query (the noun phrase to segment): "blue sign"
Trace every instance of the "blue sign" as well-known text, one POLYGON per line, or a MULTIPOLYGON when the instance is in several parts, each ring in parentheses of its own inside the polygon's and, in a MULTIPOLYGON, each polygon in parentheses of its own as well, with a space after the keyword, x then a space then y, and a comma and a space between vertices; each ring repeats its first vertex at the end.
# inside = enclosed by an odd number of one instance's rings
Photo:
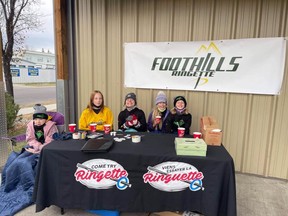
POLYGON ((28 76, 39 76, 39 69, 37 68, 28 68, 28 76))
POLYGON ((14 77, 20 77, 20 69, 10 69, 11 76, 14 77))

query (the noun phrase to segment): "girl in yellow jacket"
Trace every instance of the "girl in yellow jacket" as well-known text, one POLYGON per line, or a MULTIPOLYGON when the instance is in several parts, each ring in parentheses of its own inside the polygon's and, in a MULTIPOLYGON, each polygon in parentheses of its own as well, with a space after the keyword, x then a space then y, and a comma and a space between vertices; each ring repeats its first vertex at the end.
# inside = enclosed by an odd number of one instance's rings
POLYGON ((104 124, 110 124, 112 130, 113 126, 113 114, 111 110, 106 106, 104 104, 104 99, 103 95, 100 91, 96 90, 91 93, 90 97, 90 101, 86 109, 84 109, 80 117, 79 122, 79 129, 82 130, 90 130, 89 126, 92 122, 97 124, 96 129, 98 131, 104 131, 104 124))

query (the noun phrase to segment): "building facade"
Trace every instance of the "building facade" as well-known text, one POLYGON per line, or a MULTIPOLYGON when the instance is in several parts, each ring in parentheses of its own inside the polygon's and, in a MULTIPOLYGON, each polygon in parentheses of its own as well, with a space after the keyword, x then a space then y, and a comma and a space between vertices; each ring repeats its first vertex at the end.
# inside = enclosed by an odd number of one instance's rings
POLYGON ((44 50, 41 52, 28 50, 24 50, 14 56, 11 62, 11 71, 13 83, 42 83, 46 82, 50 83, 56 81, 55 68, 55 54, 49 52, 44 52, 44 50))
MULTIPOLYGON (((48 50, 46 53, 43 48, 42 52, 29 50, 24 50, 18 53, 15 57, 15 59, 22 60, 26 62, 34 63, 34 65, 32 65, 36 68, 43 69, 55 69, 55 54, 52 53, 48 50)), ((16 63, 18 62, 14 62, 12 63, 16 63)), ((18 65, 20 66, 19 63, 18 65)))

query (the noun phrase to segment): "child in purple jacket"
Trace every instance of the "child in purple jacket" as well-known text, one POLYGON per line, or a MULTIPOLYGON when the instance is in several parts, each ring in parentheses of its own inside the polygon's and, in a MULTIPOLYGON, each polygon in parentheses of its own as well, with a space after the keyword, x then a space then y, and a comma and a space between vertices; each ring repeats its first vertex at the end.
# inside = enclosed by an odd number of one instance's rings
POLYGON ((155 102, 155 107, 151 112, 148 117, 148 130, 151 132, 161 133, 165 133, 166 131, 166 123, 167 117, 170 111, 167 108, 167 98, 164 92, 163 91, 159 91, 156 97, 155 102))

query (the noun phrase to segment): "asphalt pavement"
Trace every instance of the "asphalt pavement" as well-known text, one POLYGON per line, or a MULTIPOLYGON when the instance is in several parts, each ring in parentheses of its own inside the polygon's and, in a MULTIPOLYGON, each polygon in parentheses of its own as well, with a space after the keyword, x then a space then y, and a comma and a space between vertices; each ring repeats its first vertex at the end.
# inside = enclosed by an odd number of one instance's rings
POLYGON ((56 101, 56 86, 54 85, 29 85, 19 84, 15 84, 13 85, 14 91, 14 99, 15 103, 20 105, 22 107, 27 107, 32 106, 37 103, 46 104, 54 104, 56 101))
POLYGON ((43 104, 47 107, 47 111, 51 111, 56 109, 56 86, 54 85, 29 85, 19 84, 15 84, 13 85, 14 91, 14 100, 16 104, 20 105, 21 109, 19 111, 17 115, 23 115, 30 114, 34 112, 33 105, 37 103, 43 104))

